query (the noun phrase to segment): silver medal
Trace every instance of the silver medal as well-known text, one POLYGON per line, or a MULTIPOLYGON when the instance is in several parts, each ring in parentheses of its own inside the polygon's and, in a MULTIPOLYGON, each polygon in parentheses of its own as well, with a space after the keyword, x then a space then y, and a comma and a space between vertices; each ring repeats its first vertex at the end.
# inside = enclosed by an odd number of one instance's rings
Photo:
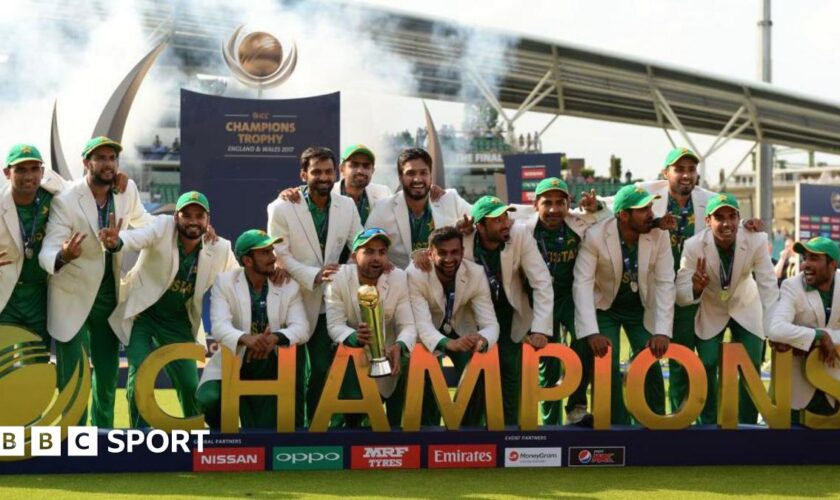
POLYGON ((26 247, 24 251, 25 258, 31 260, 34 256, 34 250, 30 247, 26 247))
POLYGON ((452 333, 452 328, 450 324, 448 323, 444 323, 443 327, 443 331, 444 331, 446 335, 448 335, 452 333))
POLYGON ((630 283, 630 287, 633 293, 637 293, 638 291, 638 283, 635 281, 631 281, 630 283))

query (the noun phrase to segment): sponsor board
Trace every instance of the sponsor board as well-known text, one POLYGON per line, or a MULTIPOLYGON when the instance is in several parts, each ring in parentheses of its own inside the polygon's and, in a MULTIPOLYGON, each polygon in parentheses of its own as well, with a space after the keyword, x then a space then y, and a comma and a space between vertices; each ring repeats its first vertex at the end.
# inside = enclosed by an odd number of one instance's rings
POLYGON ((351 450, 351 469, 386 469, 390 468, 407 469, 416 469, 420 468, 420 445, 379 445, 375 446, 353 446, 351 450))
POLYGON ((301 447, 274 447, 272 451, 273 463, 272 470, 340 470, 344 468, 344 448, 341 446, 303 446, 301 447))
POLYGON ((261 447, 228 447, 224 448, 206 448, 200 452, 196 450, 193 453, 193 470, 197 472, 220 471, 260 471, 265 470, 265 448, 261 447))
POLYGON ((514 448, 505 448, 505 467, 562 467, 562 447, 516 447, 514 448))
POLYGON ((625 447, 621 447, 569 447, 568 456, 568 463, 570 467, 581 466, 625 466, 625 447))
POLYGON ((492 444, 462 444, 460 445, 429 445, 428 450, 428 468, 495 468, 497 463, 496 454, 496 445, 492 444))

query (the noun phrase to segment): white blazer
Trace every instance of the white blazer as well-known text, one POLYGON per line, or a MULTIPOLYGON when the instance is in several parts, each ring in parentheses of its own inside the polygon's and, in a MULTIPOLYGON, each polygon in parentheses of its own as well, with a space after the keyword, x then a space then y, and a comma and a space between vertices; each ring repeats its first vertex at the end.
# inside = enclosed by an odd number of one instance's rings
MULTIPOLYGON (((585 218, 571 213, 564 218, 564 223, 578 235, 582 241, 586 231, 593 223, 591 218, 585 218)), ((534 213, 526 219, 521 222, 527 230, 528 234, 533 235, 540 217, 537 213, 534 213)))
MULTIPOLYGON (((123 344, 128 345, 136 316, 155 304, 164 294, 171 285, 179 270, 178 232, 173 215, 159 215, 152 224, 136 229, 120 231, 120 235, 123 245, 122 252, 140 252, 138 260, 122 282, 120 294, 121 301, 109 318, 109 323, 123 344)), ((195 290, 187 308, 193 334, 199 344, 204 345, 204 333, 201 327, 204 294, 209 290, 219 273, 239 268, 228 240, 220 238, 214 244, 204 241, 198 257, 195 290)))
POLYGON ((730 286, 731 298, 725 302, 720 299, 720 260, 711 229, 707 229, 686 240, 677 277, 677 304, 682 306, 696 303, 700 304, 695 320, 695 335, 704 340, 708 340, 722 332, 731 317, 747 330, 760 338, 765 338, 764 322, 769 319, 769 309, 778 299, 777 281, 767 248, 767 233, 754 233, 741 228, 736 235, 734 259, 730 286), (706 259, 706 269, 710 282, 696 301, 693 295, 692 277, 696 269, 697 260, 701 257, 706 259))
MULTIPOLYGON (((588 228, 582 242, 575 264, 573 290, 576 332, 580 339, 600 332, 596 317, 596 309, 608 310, 617 296, 624 270, 619 231, 615 217, 610 217, 588 228)), ((652 334, 672 336, 675 295, 673 255, 671 251, 669 233, 658 228, 638 237, 638 281, 640 298, 644 308, 644 327, 652 334)))
MULTIPOLYGON (((386 346, 390 346, 399 341, 403 342, 409 351, 413 350, 417 336, 409 295, 406 275, 405 271, 394 269, 390 272, 382 274, 376 284, 382 306, 383 322, 386 346)), ((357 294, 360 285, 357 265, 348 264, 343 266, 328 285, 325 294, 328 334, 335 343, 340 344, 354 332, 358 324, 362 321, 357 294)), ((399 376, 389 376, 375 379, 382 396, 388 397, 394 392, 399 376)))
MULTIPOLYGON (((0 312, 4 309, 8 302, 19 279, 25 257, 17 209, 12 196, 11 184, 7 182, 0 189, 0 229, 0 251, 5 251, 4 260, 9 260, 13 262, 5 266, 0 266, 0 312)), ((50 169, 46 169, 40 186, 47 191, 55 195, 67 184, 62 177, 50 169)))
MULTIPOLYGON (((533 237, 533 231, 529 231, 526 225, 516 221, 511 228, 510 237, 500 255, 502 271, 502 284, 506 295, 514 310, 514 314, 510 335, 513 342, 520 342, 529 331, 551 335, 553 331, 553 314, 554 296, 551 276, 533 237), (533 310, 529 302, 529 297, 525 285, 526 277, 533 292, 533 310)), ((464 237, 464 259, 474 261, 474 249, 478 232, 474 231, 471 235, 464 237)))
MULTIPOLYGON (((477 333, 486 339, 488 348, 493 346, 498 340, 500 327, 496 318, 488 283, 482 267, 467 260, 463 260, 456 273, 452 323, 455 332, 459 337, 477 333)), ((423 272, 412 263, 407 269, 409 294, 419 339, 430 352, 434 352, 439 342, 446 337, 438 329, 443 323, 445 316, 445 301, 444 288, 435 272, 423 272)))
MULTIPOLYGON (((661 196, 659 199, 654 200, 652 207, 655 217, 663 217, 668 211, 669 184, 667 180, 654 180, 637 184, 652 194, 661 196)), ((709 198, 718 194, 697 186, 692 190, 691 195, 695 218, 694 235, 705 229, 705 212, 709 198)))
POLYGON ((295 203, 277 200, 268 205, 268 232, 273 237, 283 237, 283 242, 276 246, 278 254, 288 271, 301 287, 301 294, 307 314, 309 327, 314 330, 319 314, 325 311, 323 299, 323 285, 315 286, 313 281, 325 264, 337 263, 344 247, 351 248, 353 240, 358 232, 362 229, 358 212, 352 199, 341 195, 332 195, 329 212, 329 224, 325 249, 325 255, 322 255, 317 232, 306 201, 295 203))
MULTIPOLYGON (((105 251, 98 239, 99 224, 96 201, 84 177, 73 183, 53 199, 47 231, 39 257, 40 264, 51 276, 48 289, 48 331, 56 340, 67 342, 74 338, 89 314, 104 274, 105 251), (86 235, 79 257, 55 271, 55 261, 64 241, 68 239, 74 231, 86 235)), ((114 194, 114 210, 117 220, 123 219, 125 227, 140 227, 152 223, 153 217, 143 208, 135 182, 129 180, 125 193, 114 194)), ((122 257, 121 252, 112 255, 113 272, 118 295, 122 257)))
MULTIPOLYGON (((387 198, 392 196, 393 192, 387 185, 377 184, 371 182, 366 186, 365 190, 371 209, 378 200, 387 198)), ((341 184, 344 180, 341 179, 335 183, 331 192, 334 195, 341 195, 341 184)))
MULTIPOLYGON (((405 193, 401 191, 389 197, 379 201, 373 206, 365 226, 367 228, 377 227, 385 230, 391 240, 391 245, 388 253, 390 261, 398 268, 405 269, 411 262, 411 229, 408 208, 405 199, 405 193)), ((436 201, 431 202, 433 222, 436 229, 446 226, 453 226, 465 215, 469 215, 472 207, 453 189, 447 189, 444 195, 436 201)))
MULTIPOLYGON (((211 303, 210 314, 212 325, 212 333, 217 342, 237 354, 240 365, 246 347, 238 343, 241 335, 250 334, 252 320, 251 315, 251 302, 248 282, 243 268, 219 274, 211 290, 211 303)), ((303 303, 300 294, 300 288, 297 283, 290 281, 281 286, 276 286, 269 279, 266 283, 269 287, 266 303, 269 326, 272 331, 281 331, 289 340, 291 345, 299 345, 307 342, 311 334, 303 303)), ((199 386, 208 380, 221 380, 221 349, 213 354, 203 371, 199 386)))
MULTIPOLYGON (((840 280, 840 270, 835 273, 834 280, 835 284, 830 318, 826 318, 822 301, 818 290, 805 290, 804 275, 800 273, 782 282, 779 300, 771 313, 767 338, 772 341, 786 344, 806 352, 810 350, 814 340, 816 327, 828 332, 834 344, 840 344, 840 280)), ((801 409, 806 408, 817 389, 805 377, 805 356, 793 355, 792 389, 792 409, 801 409)), ((827 372, 834 378, 840 380, 840 367, 826 367, 827 372)), ((829 401, 835 406, 834 399, 829 395, 829 401)))

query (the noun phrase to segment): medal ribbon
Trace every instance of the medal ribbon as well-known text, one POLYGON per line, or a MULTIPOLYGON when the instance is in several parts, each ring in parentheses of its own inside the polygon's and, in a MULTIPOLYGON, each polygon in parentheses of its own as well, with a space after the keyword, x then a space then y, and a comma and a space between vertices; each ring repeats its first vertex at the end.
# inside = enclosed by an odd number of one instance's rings
POLYGON ((446 294, 445 309, 445 313, 443 321, 443 327, 449 326, 449 330, 447 333, 448 336, 452 331, 452 319, 454 311, 454 305, 455 293, 454 289, 446 294))
MULTIPOLYGON (((721 289, 725 291, 729 290, 731 284, 732 274, 732 270, 734 263, 734 247, 731 253, 728 266, 724 264, 724 259, 720 258, 720 269, 721 289)), ((730 253, 728 250, 722 250, 725 252, 730 253)))
MULTIPOLYGON (((19 224, 25 253, 28 251, 32 251, 34 236, 36 231, 38 219, 42 202, 40 195, 36 195, 33 219, 31 228, 29 232, 27 232, 23 224, 19 224)), ((26 258, 30 258, 27 254, 26 258)))
POLYGON ((638 290, 638 260, 632 262, 629 249, 624 240, 619 227, 618 235, 619 233, 620 243, 623 261, 623 271, 629 273, 631 282, 631 289, 634 282, 636 285, 636 290, 638 290))

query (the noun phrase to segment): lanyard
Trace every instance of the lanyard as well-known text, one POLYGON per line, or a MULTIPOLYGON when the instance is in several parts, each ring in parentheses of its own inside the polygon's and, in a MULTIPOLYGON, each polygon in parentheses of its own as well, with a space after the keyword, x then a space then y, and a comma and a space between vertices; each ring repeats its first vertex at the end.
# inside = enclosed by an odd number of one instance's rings
POLYGON ((491 297, 494 305, 498 305, 499 300, 500 300, 502 284, 499 276, 490 269, 486 262, 482 251, 478 257, 482 265, 486 275, 491 293, 491 297))
POLYGON ((732 274, 732 270, 734 263, 734 245, 732 251, 720 249, 730 255, 728 265, 724 264, 724 260, 722 257, 720 260, 720 267, 721 289, 725 291, 729 290, 731 284, 732 274))
POLYGON ((623 238, 620 227, 618 231, 623 261, 623 268, 624 272, 628 273, 630 277, 630 286, 633 292, 638 291, 638 259, 634 262, 630 255, 630 251, 623 238))
POLYGON ((104 207, 100 207, 97 202, 98 219, 99 229, 103 229, 108 227, 109 218, 113 196, 113 195, 109 189, 107 200, 104 207))
POLYGON ((36 195, 33 219, 30 231, 27 232, 23 224, 19 224, 23 243, 25 258, 30 259, 34 256, 34 252, 33 248, 34 244, 34 236, 36 231, 42 200, 40 195, 36 195))
MULTIPOLYGON (((677 226, 676 233, 680 237, 684 237, 690 216, 693 211, 693 203, 690 196, 685 206, 680 208, 675 200, 669 195, 668 202, 668 211, 673 214, 676 208, 680 210, 679 221, 677 226)), ((681 238, 680 245, 682 245, 682 238, 681 238)))
POLYGON ((263 332, 268 324, 267 311, 267 293, 269 285, 266 281, 263 286, 262 290, 258 297, 248 283, 251 294, 252 331, 252 333, 259 334, 263 332))
POLYGON ((824 312, 825 316, 825 326, 828 326, 832 310, 833 299, 834 293, 834 288, 835 284, 832 279, 832 284, 830 289, 829 294, 831 298, 827 303, 823 301, 824 312))
MULTIPOLYGON (((551 262, 550 255, 547 247, 546 238, 548 230, 538 224, 537 229, 539 236, 537 239, 538 246, 542 255, 543 259, 547 265, 552 275, 553 276, 557 262, 551 262)), ((566 227, 565 224, 560 228, 560 234, 555 239, 555 243, 562 248, 565 243, 565 231, 566 227)))
POLYGON ((454 302, 455 296, 454 283, 452 291, 445 292, 446 296, 445 307, 445 311, 442 328, 444 332, 447 336, 451 334, 453 330, 452 324, 452 320, 454 312, 454 302))
MULTIPOLYGON (((364 218, 365 211, 368 209, 369 201, 367 195, 366 190, 363 190, 360 200, 356 203, 357 209, 361 218, 364 218)), ((340 184, 340 194, 347 196, 345 185, 346 180, 342 180, 340 184)), ((366 220, 362 220, 363 225, 366 220)))

